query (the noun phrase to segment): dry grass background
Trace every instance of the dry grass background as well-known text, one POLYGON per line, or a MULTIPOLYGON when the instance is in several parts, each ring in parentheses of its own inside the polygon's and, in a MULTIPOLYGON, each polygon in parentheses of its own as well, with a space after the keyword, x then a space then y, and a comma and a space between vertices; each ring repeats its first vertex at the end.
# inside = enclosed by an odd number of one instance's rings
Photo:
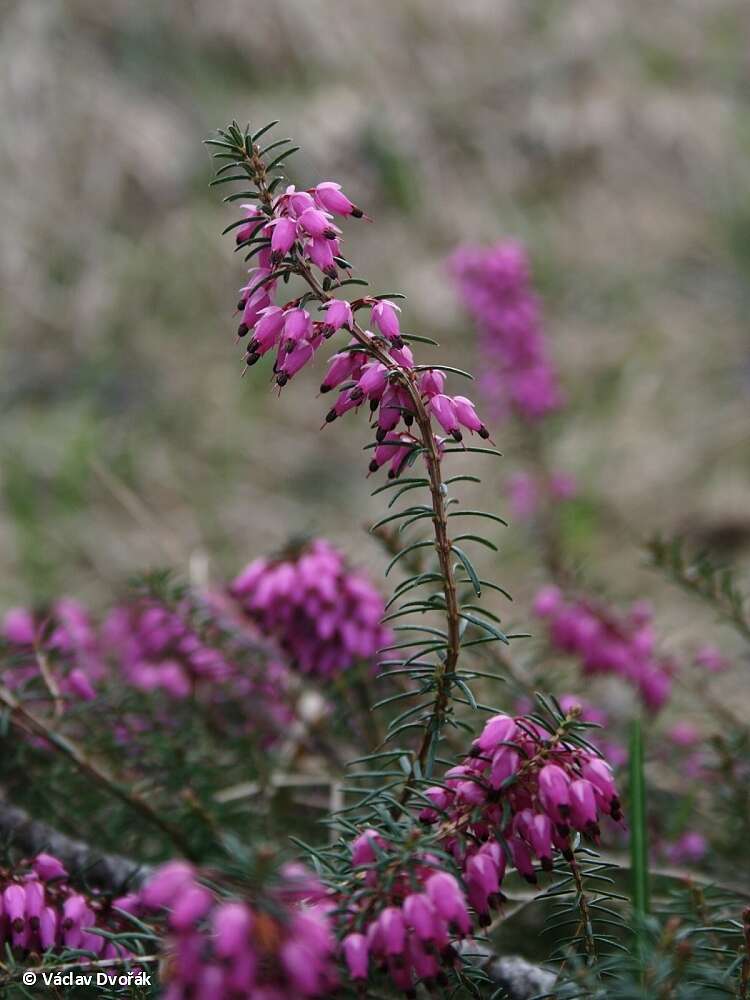
MULTIPOLYGON (((740 558, 750 536, 748 281, 750 277, 750 8, 744 0, 378 0, 278 0, 274 4, 239 0, 8 0, 0 5, 0 208, 2 227, 0 599, 3 605, 68 590, 101 604, 133 570, 168 562, 221 575, 299 531, 323 532, 377 571, 383 557, 359 528, 377 508, 363 477, 364 424, 351 417, 322 433, 316 372, 299 378, 277 401, 261 365, 241 381, 232 314, 241 264, 218 234, 231 217, 207 187, 211 165, 199 141, 231 116, 260 123, 275 117, 303 148, 290 171, 296 181, 339 178, 377 223, 347 227, 347 252, 376 287, 406 291, 406 327, 440 339, 447 360, 467 361, 473 337, 445 276, 444 258, 459 241, 515 235, 528 242, 570 405, 551 446, 557 462, 577 475, 583 492, 565 523, 571 549, 615 594, 660 593, 656 579, 639 571, 638 535, 676 526, 699 538, 717 537, 740 558)), ((498 577, 519 595, 518 616, 538 575, 521 529, 504 532, 498 577)), ((502 481, 523 456, 509 427, 495 433, 506 460, 486 469, 486 506, 502 507, 502 481)))

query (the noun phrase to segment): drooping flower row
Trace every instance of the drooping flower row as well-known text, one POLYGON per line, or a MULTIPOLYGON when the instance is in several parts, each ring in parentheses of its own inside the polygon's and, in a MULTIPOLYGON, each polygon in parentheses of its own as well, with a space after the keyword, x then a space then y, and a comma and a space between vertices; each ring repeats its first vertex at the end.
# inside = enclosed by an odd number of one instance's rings
POLYGON ((320 390, 325 393, 337 390, 338 396, 324 418, 329 424, 350 410, 368 407, 377 443, 370 465, 371 472, 388 463, 390 476, 398 476, 421 441, 411 430, 418 408, 406 382, 420 398, 420 405, 445 437, 435 435, 435 445, 440 453, 445 438, 461 442, 465 429, 486 439, 489 435, 470 398, 445 394, 445 374, 437 368, 415 367, 414 358, 401 333, 398 305, 389 298, 366 296, 352 301, 332 296, 326 289, 349 265, 340 255, 340 228, 333 223, 334 216, 363 216, 335 182, 325 181, 306 191, 290 186, 269 204, 243 204, 245 218, 236 230, 236 241, 258 259, 240 293, 238 307, 242 315, 237 336, 248 337, 245 364, 254 366, 263 356, 273 351, 275 383, 282 388, 311 361, 325 340, 342 330, 354 335, 344 349, 331 356, 320 390), (276 302, 282 276, 299 274, 309 287, 303 295, 276 302), (359 319, 367 313, 371 329, 364 329, 359 319), (320 310, 320 319, 310 311, 316 301, 320 310))
POLYGON ((450 268, 457 282, 462 301, 477 325, 480 336, 481 370, 480 387, 495 420, 512 413, 524 421, 535 422, 560 408, 563 400, 558 378, 542 328, 539 302, 532 289, 527 255, 522 245, 513 241, 503 241, 488 247, 469 245, 461 247, 451 257, 450 268))
POLYGON ((134 927, 118 910, 130 911, 131 897, 113 899, 79 892, 69 884, 67 871, 61 862, 52 855, 40 853, 30 865, 0 871, 0 944, 10 949, 19 961, 29 956, 74 949, 87 952, 94 958, 109 960, 130 958, 132 953, 120 943, 114 942, 105 935, 133 931, 134 927))
POLYGON ((518 873, 532 883, 536 881, 535 858, 546 871, 552 868, 556 854, 571 858, 571 837, 575 831, 596 842, 599 838, 601 816, 608 816, 617 822, 623 817, 610 766, 594 752, 542 727, 528 718, 500 714, 488 720, 464 762, 446 772, 441 785, 428 788, 425 793, 431 803, 419 814, 423 823, 436 824, 443 847, 452 853, 463 873, 470 902, 482 923, 489 923, 491 909, 498 901, 507 860, 511 860, 518 873))
POLYGON ((641 602, 635 603, 627 616, 620 615, 590 600, 576 597, 566 599, 558 587, 548 586, 539 591, 534 601, 533 610, 547 625, 549 642, 557 649, 578 658, 585 675, 613 674, 622 678, 635 688, 644 704, 652 711, 660 710, 670 698, 674 663, 657 653, 651 610, 641 602))
POLYGON ((426 788, 421 794, 428 801, 418 814, 423 830, 429 830, 431 839, 422 844, 416 831, 394 844, 385 829, 366 828, 351 841, 352 889, 345 892, 341 902, 339 922, 343 953, 351 978, 362 983, 380 969, 389 975, 395 987, 410 996, 419 982, 431 989, 444 984, 446 974, 459 962, 454 943, 490 923, 492 910, 500 905, 506 868, 513 867, 527 880, 536 882, 535 859, 548 871, 558 855, 571 860, 573 833, 598 841, 601 816, 622 820, 619 800, 609 765, 593 751, 522 716, 497 715, 489 720, 463 763, 445 772, 441 784, 426 788))
POLYGON ((429 990, 446 983, 446 972, 458 964, 458 954, 452 942, 471 933, 472 923, 466 896, 458 880, 435 855, 425 852, 413 854, 406 859, 375 829, 366 829, 351 842, 351 864, 359 889, 353 896, 342 900, 343 911, 339 921, 342 935, 342 952, 350 977, 361 984, 378 969, 387 973, 397 989, 411 996, 417 982, 422 982, 429 990))
POLYGON ((164 1000, 192 1000, 203 997, 222 1000, 251 996, 255 1000, 289 1000, 330 995, 338 984, 336 961, 336 941, 329 912, 331 904, 318 880, 300 865, 290 864, 281 869, 274 883, 248 899, 222 896, 188 863, 173 860, 156 871, 137 897, 137 913, 154 916, 166 912, 164 951, 167 960, 161 973, 167 987, 164 1000))

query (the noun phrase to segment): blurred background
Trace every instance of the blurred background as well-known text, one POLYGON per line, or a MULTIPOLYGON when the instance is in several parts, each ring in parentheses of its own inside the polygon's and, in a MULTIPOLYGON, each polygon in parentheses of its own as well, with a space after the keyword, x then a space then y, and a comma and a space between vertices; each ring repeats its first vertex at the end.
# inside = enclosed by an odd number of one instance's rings
MULTIPOLYGON (((220 578, 301 531, 326 535, 377 576, 386 557, 361 528, 381 506, 365 481, 364 423, 351 416, 320 432, 327 400, 315 398, 321 371, 305 372, 277 400, 264 364, 241 376, 234 309, 244 270, 220 230, 235 217, 208 184, 213 167, 201 140, 233 117, 259 126, 274 117, 302 148, 287 172, 298 185, 337 179, 377 224, 347 224, 346 253, 377 290, 405 291, 403 327, 441 341, 441 360, 472 366, 475 336, 447 275, 446 258, 460 242, 516 237, 528 245, 549 335, 569 401, 550 444, 552 462, 575 475, 580 491, 562 519, 567 549, 618 594, 650 593, 670 612, 658 578, 642 571, 639 541, 662 528, 741 560, 750 540, 750 342, 747 321, 750 281, 750 9, 744 0, 682 0, 678 3, 605 0, 382 0, 374 4, 326 0, 138 2, 134 0, 8 0, 0 5, 1 204, 0 449, 0 605, 43 600, 65 591, 101 607, 134 571, 160 564, 220 578)), ((540 580, 525 534, 504 531, 497 578, 518 597, 516 615, 528 624, 528 597, 540 580)), ((485 465, 484 507, 504 511, 503 485, 524 453, 511 425, 492 429, 505 460, 485 465)))

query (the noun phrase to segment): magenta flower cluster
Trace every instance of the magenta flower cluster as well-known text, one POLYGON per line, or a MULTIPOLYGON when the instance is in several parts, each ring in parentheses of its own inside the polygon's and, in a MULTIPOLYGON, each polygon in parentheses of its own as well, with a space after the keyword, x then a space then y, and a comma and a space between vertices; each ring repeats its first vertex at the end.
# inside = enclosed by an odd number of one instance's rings
MULTIPOLYGON (((245 364, 252 365, 269 352, 275 352, 273 368, 276 384, 282 388, 312 359, 323 342, 342 329, 356 334, 345 349, 331 357, 320 391, 339 391, 324 421, 329 424, 348 411, 368 405, 377 441, 369 467, 374 472, 388 463, 390 476, 398 476, 421 441, 409 431, 417 415, 414 400, 402 381, 405 372, 420 394, 421 405, 448 438, 461 442, 464 429, 488 439, 489 434, 468 397, 445 395, 445 374, 436 368, 416 365, 400 329, 399 306, 389 298, 367 296, 353 301, 332 297, 317 285, 316 268, 327 281, 338 279, 347 265, 340 255, 340 229, 333 222, 334 215, 362 217, 362 213, 343 193, 339 185, 328 180, 305 192, 291 186, 273 200, 270 216, 254 204, 243 205, 247 217, 236 231, 239 245, 256 245, 258 264, 250 269, 248 284, 242 288, 238 306, 243 316, 237 332, 241 339, 249 335, 245 364), (280 305, 274 302, 281 275, 294 272, 305 275, 322 303, 323 318, 317 320, 309 313, 306 295, 280 305), (369 312, 370 330, 363 330, 356 320, 360 312, 369 312)), ((442 449, 443 439, 436 436, 436 448, 442 449)))
POLYGON ((255 560, 230 585, 230 593, 250 620, 266 635, 274 637, 295 666, 304 673, 320 677, 331 677, 361 661, 375 661, 378 650, 390 642, 390 634, 380 623, 384 613, 384 598, 365 576, 351 569, 341 553, 325 540, 317 539, 285 558, 255 560))
POLYGON ((106 617, 102 627, 103 645, 116 662, 121 673, 129 684, 140 690, 149 691, 162 690, 173 698, 182 699, 194 693, 196 686, 202 682, 218 684, 225 683, 235 672, 235 667, 218 648, 206 643, 191 626, 185 615, 155 599, 148 598, 113 608, 106 617))
POLYGON ((367 828, 351 843, 351 863, 363 886, 355 901, 342 900, 347 909, 342 918, 345 932, 342 941, 342 952, 351 978, 356 982, 364 982, 374 968, 381 968, 388 973, 395 987, 409 995, 414 995, 415 982, 422 981, 430 990, 447 982, 444 969, 457 965, 457 954, 451 942, 454 938, 469 936, 472 925, 466 896, 457 879, 443 869, 437 858, 428 854, 410 859, 408 865, 377 831, 367 828))
POLYGON ((251 997, 255 1000, 293 1000, 331 995, 338 982, 335 958, 337 946, 329 913, 330 904, 318 880, 299 864, 282 867, 277 884, 267 890, 264 898, 252 901, 221 897, 204 883, 198 871, 183 861, 172 861, 159 868, 140 892, 137 902, 138 912, 146 914, 166 910, 165 967, 162 974, 167 984, 164 1000, 193 1000, 199 998, 234 1000, 239 997, 251 997))
POLYGON ((480 386, 485 398, 493 408, 492 418, 499 419, 512 413, 524 421, 535 422, 560 408, 563 398, 557 375, 542 328, 539 302, 531 287, 529 264, 523 245, 513 241, 504 241, 488 247, 470 245, 459 247, 449 262, 462 299, 480 332, 481 370, 480 386))
MULTIPOLYGON (((245 623, 238 623, 234 629, 226 618, 221 601, 207 598, 205 604, 191 610, 187 600, 173 608, 155 598, 146 598, 112 608, 102 624, 102 646, 120 676, 136 689, 145 692, 160 692, 176 700, 193 698, 218 708, 225 702, 243 706, 244 725, 252 727, 254 735, 263 743, 270 744, 285 731, 294 717, 292 702, 292 676, 289 668, 274 648, 265 648, 259 635, 244 637, 245 623), (198 631, 192 620, 194 613, 205 617, 205 634, 198 631)), ((122 734, 126 742, 131 741, 125 729, 122 734)))
POLYGON ((622 678, 635 688, 645 706, 652 711, 659 711, 670 698, 674 665, 670 660, 658 654, 650 609, 642 602, 635 603, 625 617, 586 599, 576 598, 566 599, 558 587, 546 586, 537 593, 533 606, 534 613, 547 624, 549 642, 560 651, 578 658, 585 675, 612 674, 622 678))
POLYGON ((427 789, 425 793, 431 804, 419 814, 423 823, 438 824, 438 835, 445 849, 451 852, 462 871, 469 899, 482 925, 490 922, 490 910, 498 904, 507 858, 499 843, 504 840, 517 872, 531 883, 536 882, 535 858, 545 870, 551 870, 556 853, 572 859, 572 837, 574 830, 597 842, 602 814, 618 821, 623 817, 611 769, 600 756, 524 717, 500 714, 488 720, 464 762, 446 772, 442 784, 427 789))
POLYGON ((536 882, 535 859, 549 871, 557 854, 573 860, 573 832, 598 840, 600 818, 605 815, 618 822, 623 817, 611 770, 599 755, 567 739, 565 725, 555 733, 522 716, 497 715, 487 722, 463 763, 446 771, 441 784, 426 788, 422 795, 429 803, 419 813, 420 822, 433 833, 426 847, 416 835, 399 848, 388 841, 387 835, 373 828, 364 829, 351 843, 351 864, 357 891, 343 894, 340 910, 343 955, 352 979, 363 983, 375 968, 386 971, 396 988, 412 996, 418 982, 433 990, 447 982, 445 972, 458 961, 453 941, 467 937, 491 921, 490 911, 503 901, 502 886, 508 858, 525 879, 536 882), (438 857, 429 847, 437 843, 444 856, 438 857))
POLYGON ((73 598, 60 598, 45 612, 35 613, 22 607, 10 609, 4 617, 1 633, 9 651, 8 665, 3 671, 3 681, 12 690, 39 676, 40 670, 39 656, 44 656, 62 695, 67 698, 89 701, 96 697, 96 686, 105 676, 107 672, 95 627, 87 611, 73 598))
POLYGON ((97 927, 111 934, 134 929, 116 909, 127 909, 128 901, 126 897, 112 901, 78 892, 68 884, 68 874, 62 863, 51 855, 41 852, 29 866, 12 870, 0 870, 0 941, 19 958, 32 953, 39 955, 49 951, 61 952, 69 948, 84 951, 99 959, 127 959, 132 953, 123 946, 96 932, 97 927))

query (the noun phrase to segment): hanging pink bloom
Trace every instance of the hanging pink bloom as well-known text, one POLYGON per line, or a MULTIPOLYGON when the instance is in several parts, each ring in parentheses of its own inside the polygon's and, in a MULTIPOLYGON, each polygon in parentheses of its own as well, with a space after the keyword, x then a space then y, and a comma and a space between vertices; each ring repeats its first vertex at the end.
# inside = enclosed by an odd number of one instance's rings
POLYGON ((341 328, 352 329, 353 321, 353 317, 351 305, 348 301, 340 299, 332 299, 323 305, 324 310, 325 308, 326 318, 325 325, 327 329, 333 332, 341 328))
POLYGON ((297 225, 294 220, 288 217, 280 217, 268 223, 265 230, 271 230, 271 241, 272 263, 277 264, 283 259, 294 244, 297 237, 297 225))
POLYGON ((299 226, 312 237, 317 237, 332 240, 342 231, 332 223, 330 214, 315 208, 309 208, 301 213, 297 221, 299 226))
POLYGON ((359 219, 363 214, 361 209, 357 208, 342 191, 340 184, 330 181, 322 181, 313 190, 314 198, 322 208, 331 213, 343 216, 350 215, 359 219))
POLYGON ((357 379, 363 368, 367 356, 362 352, 353 351, 349 350, 343 353, 337 354, 330 359, 328 369, 319 390, 324 393, 329 391, 348 379, 357 379))
POLYGON ((371 308, 371 321, 374 327, 388 339, 394 342, 400 342, 400 326, 398 318, 399 307, 391 301, 386 299, 373 301, 371 308))
POLYGON ((459 427, 459 422, 454 401, 448 396, 442 394, 438 394, 430 398, 428 404, 430 412, 446 433, 452 436, 455 440, 460 441, 462 437, 459 427))
POLYGON ((339 248, 336 240, 323 237, 317 237, 306 243, 304 249, 305 256, 328 277, 335 279, 338 273, 335 257, 339 255, 339 248))

